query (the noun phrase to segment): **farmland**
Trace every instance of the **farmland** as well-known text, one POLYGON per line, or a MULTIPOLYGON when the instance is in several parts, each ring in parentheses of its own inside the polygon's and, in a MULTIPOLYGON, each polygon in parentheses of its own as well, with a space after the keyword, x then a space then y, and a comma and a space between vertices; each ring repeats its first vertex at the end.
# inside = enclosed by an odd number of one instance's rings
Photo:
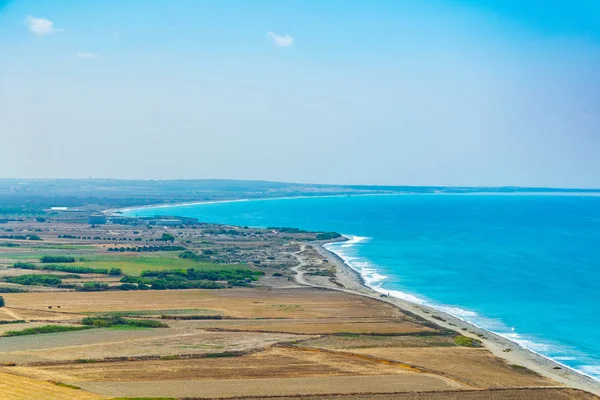
POLYGON ((39 398, 43 399, 135 397, 210 398, 277 396, 284 398, 342 399, 341 394, 355 400, 403 398, 435 400, 497 400, 502 393, 516 399, 593 399, 592 395, 568 389, 525 368, 517 368, 494 356, 487 348, 461 347, 457 331, 445 328, 386 302, 352 293, 300 285, 294 278, 296 266, 309 282, 337 287, 348 285, 348 277, 316 251, 316 234, 288 229, 271 230, 203 225, 162 228, 142 226, 98 226, 69 222, 36 222, 29 220, 6 224, 16 236, 36 232, 41 240, 0 240, 0 290, 6 304, 0 311, 0 390, 5 399, 39 398), (171 289, 154 284, 156 280, 172 283, 197 282, 211 287, 204 289, 171 289), (173 237, 166 243, 162 240, 164 232, 173 237))

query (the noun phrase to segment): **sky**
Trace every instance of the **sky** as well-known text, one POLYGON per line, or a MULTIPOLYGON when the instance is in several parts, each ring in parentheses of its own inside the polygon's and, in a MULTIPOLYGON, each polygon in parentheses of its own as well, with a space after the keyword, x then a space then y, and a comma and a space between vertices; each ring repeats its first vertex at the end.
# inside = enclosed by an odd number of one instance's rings
POLYGON ((402 185, 600 187, 600 1, 594 0, 268 0, 0 0, 0 177, 40 178, 249 179, 313 183, 402 185))

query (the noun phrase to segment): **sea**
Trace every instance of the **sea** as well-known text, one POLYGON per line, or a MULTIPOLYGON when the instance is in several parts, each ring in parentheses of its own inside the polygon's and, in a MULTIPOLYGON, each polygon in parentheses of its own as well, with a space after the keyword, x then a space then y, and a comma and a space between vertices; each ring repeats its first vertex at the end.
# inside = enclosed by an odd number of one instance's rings
POLYGON ((206 222, 256 227, 293 227, 309 230, 338 232, 348 237, 348 241, 325 246, 361 274, 366 284, 384 293, 433 307, 503 336, 526 348, 600 381, 600 197, 592 195, 502 195, 403 194, 399 195, 342 196, 233 201, 149 208, 125 211, 130 216, 176 215, 194 217, 206 222))

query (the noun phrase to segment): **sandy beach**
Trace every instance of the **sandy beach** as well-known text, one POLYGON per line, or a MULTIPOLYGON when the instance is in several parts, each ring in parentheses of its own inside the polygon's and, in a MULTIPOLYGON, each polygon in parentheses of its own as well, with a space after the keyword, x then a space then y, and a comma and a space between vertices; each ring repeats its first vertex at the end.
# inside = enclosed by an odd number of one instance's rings
POLYGON ((367 286, 359 273, 346 264, 338 255, 321 246, 310 246, 331 265, 336 267, 336 284, 320 277, 306 276, 302 270, 302 266, 309 265, 310 261, 300 253, 296 256, 301 264, 294 269, 298 283, 309 286, 326 288, 361 295, 388 303, 442 327, 458 331, 463 335, 472 337, 479 340, 495 355, 512 365, 520 365, 566 386, 587 391, 600 396, 600 382, 533 352, 501 336, 473 325, 458 318, 430 307, 410 302, 402 299, 391 297, 382 297, 382 294, 367 286))

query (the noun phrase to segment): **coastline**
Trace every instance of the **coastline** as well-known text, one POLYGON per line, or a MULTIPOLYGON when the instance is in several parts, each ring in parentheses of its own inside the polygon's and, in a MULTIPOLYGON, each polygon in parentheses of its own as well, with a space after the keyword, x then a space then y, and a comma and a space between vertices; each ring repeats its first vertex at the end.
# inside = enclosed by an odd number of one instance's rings
MULTIPOLYGON (((395 297, 381 297, 382 293, 370 287, 360 273, 349 265, 335 252, 324 247, 331 242, 310 245, 332 264, 338 267, 337 279, 345 285, 344 289, 328 282, 313 283, 302 280, 301 272, 295 266, 296 279, 299 284, 328 289, 337 290, 368 297, 381 301, 386 302, 444 328, 448 328, 481 341, 494 355, 504 360, 509 364, 523 366, 541 375, 572 388, 580 389, 600 396, 600 382, 584 373, 545 356, 528 349, 506 337, 468 322, 458 317, 429 305, 413 302, 408 299, 395 297)), ((222 200, 150 205, 120 209, 125 212, 139 209, 166 208, 177 206, 189 206, 206 204, 268 200, 291 200, 301 198, 339 197, 356 196, 390 196, 413 195, 413 193, 373 194, 297 196, 253 199, 240 199, 222 200)), ((415 195, 433 195, 437 194, 446 195, 515 195, 515 193, 485 193, 420 193, 415 195)), ((584 193, 569 193, 568 195, 588 196, 584 193)), ((539 195, 542 193, 527 193, 527 195, 539 195)), ((547 193, 551 195, 563 195, 560 193, 547 193)))
POLYGON ((117 212, 128 212, 133 210, 156 209, 175 207, 183 207, 208 204, 254 201, 281 200, 288 200, 314 198, 324 198, 370 196, 390 196, 423 195, 431 196, 440 195, 463 196, 476 196, 480 195, 487 196, 528 196, 532 195, 539 196, 589 196, 600 197, 600 192, 589 191, 579 192, 551 192, 541 190, 533 192, 488 192, 484 191, 478 192, 463 192, 459 193, 451 192, 421 192, 417 193, 409 192, 373 193, 337 194, 288 196, 278 197, 248 198, 213 200, 203 200, 183 202, 167 203, 160 203, 103 210, 102 213, 107 214, 113 214, 117 212))
POLYGON ((572 368, 559 363, 547 357, 530 350, 511 340, 489 330, 479 327, 460 318, 430 306, 412 302, 408 300, 392 296, 381 297, 382 293, 366 285, 364 278, 333 251, 326 248, 327 242, 313 247, 316 251, 333 265, 337 266, 336 278, 346 286, 342 288, 333 285, 310 283, 305 281, 301 274, 295 275, 298 283, 311 286, 342 291, 371 298, 391 304, 439 326, 459 332, 463 335, 468 336, 481 341, 485 347, 498 357, 504 360, 509 364, 522 366, 566 386, 586 391, 600 396, 600 382, 572 368))

